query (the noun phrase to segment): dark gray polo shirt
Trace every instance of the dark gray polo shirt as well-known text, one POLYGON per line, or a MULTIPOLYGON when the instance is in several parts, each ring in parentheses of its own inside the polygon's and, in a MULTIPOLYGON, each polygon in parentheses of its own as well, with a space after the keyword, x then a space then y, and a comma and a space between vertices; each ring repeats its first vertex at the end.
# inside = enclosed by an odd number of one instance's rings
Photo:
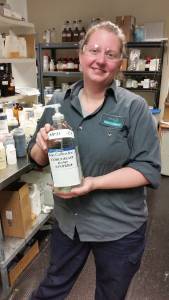
MULTIPOLYGON (((98 176, 103 175, 126 166, 133 168, 141 172, 149 181, 151 186, 155 188, 158 187, 160 179, 160 164, 159 143, 156 128, 152 116, 144 99, 129 91, 120 87, 116 87, 114 83, 107 89, 103 105, 93 113, 83 118, 80 102, 78 97, 80 89, 83 87, 83 82, 79 81, 67 90, 62 101, 60 110, 64 115, 66 120, 73 129, 78 143, 82 169, 84 177, 89 176, 98 176)), ((82 241, 109 241, 118 239, 136 230, 146 221, 147 217, 146 193, 144 187, 139 187, 135 188, 121 189, 97 190, 93 191, 86 195, 77 198, 66 200, 61 199, 55 196, 55 215, 60 227, 64 233, 73 239, 75 225, 82 241)), ((48 107, 45 111, 38 125, 37 131, 46 123, 51 123, 54 109, 48 107)), ((59 102, 61 97, 56 92, 51 101, 52 103, 59 102)), ((29 151, 35 142, 36 132, 29 145, 29 151)))

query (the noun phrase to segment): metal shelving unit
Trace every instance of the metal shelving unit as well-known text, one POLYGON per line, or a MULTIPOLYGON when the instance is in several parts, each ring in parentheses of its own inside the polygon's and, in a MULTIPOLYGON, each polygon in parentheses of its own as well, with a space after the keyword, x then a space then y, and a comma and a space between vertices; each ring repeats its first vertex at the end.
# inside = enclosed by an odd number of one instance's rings
POLYGON ((139 78, 148 78, 153 79, 157 81, 157 87, 155 88, 127 88, 139 94, 141 92, 147 92, 153 94, 153 98, 154 107, 158 109, 159 103, 160 93, 161 83, 162 73, 163 63, 163 59, 165 48, 165 41, 144 41, 142 42, 131 42, 127 43, 127 48, 128 52, 131 48, 134 48, 141 49, 143 52, 150 53, 150 57, 153 50, 154 51, 158 51, 158 58, 160 59, 160 63, 159 70, 157 71, 123 71, 123 73, 126 79, 129 77, 134 79, 139 78))
POLYGON ((56 71, 52 71, 54 72, 48 71, 50 72, 43 72, 43 77, 68 77, 70 78, 80 76, 81 73, 79 72, 70 72, 64 71, 66 72, 56 71))
MULTIPOLYGON (((5 297, 10 294, 11 289, 8 278, 8 271, 7 269, 8 265, 14 258, 26 245, 31 239, 38 231, 49 218, 50 214, 47 214, 41 213, 35 221, 32 226, 27 233, 25 238, 23 239, 21 238, 7 237, 4 239, 1 226, 0 227, 0 270, 2 283, 3 295, 5 297)), ((32 169, 31 165, 28 160, 25 156, 25 158, 21 158, 17 160, 17 165, 12 165, 3 170, 0 170, 0 190, 4 189, 6 187, 15 180, 19 178, 23 174, 27 172, 32 169)), ((0 200, 3 201, 3 199, 0 200)))
MULTIPOLYGON (((24 58, 12 59, 4 58, 0 59, 0 63, 10 63, 12 67, 12 72, 15 79, 16 85, 26 87, 37 87, 36 80, 36 64, 34 44, 34 34, 35 32, 33 24, 28 22, 20 21, 0 16, 0 31, 6 33, 11 29, 17 34, 28 35, 28 40, 31 35, 31 41, 29 45, 29 49, 30 53, 29 58, 24 58)), ((49 218, 49 214, 41 214, 36 220, 32 227, 29 231, 24 239, 18 238, 4 238, 0 223, 0 269, 1 277, 2 295, 0 295, 1 299, 6 299, 10 292, 11 288, 9 284, 8 273, 8 264, 12 261, 16 254, 20 252, 36 233, 47 220, 49 218)), ((0 171, 0 191, 16 180, 23 174, 31 170, 32 168, 30 163, 27 157, 18 159, 16 165, 8 165, 6 169, 0 171)), ((11 97, 1 98, 1 102, 4 102, 17 99, 18 100, 23 98, 25 96, 17 95, 11 97)), ((4 201, 1 198, 0 201, 4 201)))
POLYGON ((57 53, 57 51, 64 50, 78 50, 79 46, 78 43, 69 42, 66 42, 62 43, 53 43, 47 44, 41 43, 37 44, 36 48, 37 54, 38 75, 38 79, 40 94, 41 94, 40 98, 40 102, 44 104, 45 103, 44 98, 44 78, 53 78, 53 80, 57 79, 58 78, 66 78, 78 80, 81 76, 81 72, 66 72, 68 71, 63 72, 59 71, 50 72, 43 72, 43 54, 44 50, 50 50, 51 54, 52 57, 56 57, 57 53))
MULTIPOLYGON (((35 45, 35 29, 33 24, 28 22, 13 19, 2 16, 0 16, 0 32, 8 34, 10 29, 17 35, 22 36, 26 39, 27 53, 27 57, 23 58, 24 57, 14 58, 0 58, 0 64, 10 64, 12 74, 14 78, 16 88, 19 87, 23 88, 27 87, 32 88, 37 88, 36 72, 36 68, 35 45)), ((25 97, 17 94, 13 97, 9 97, 1 98, 1 102, 17 101, 25 97)), ((35 95, 29 100, 27 95, 27 100, 33 102, 37 103, 37 96, 35 95)))

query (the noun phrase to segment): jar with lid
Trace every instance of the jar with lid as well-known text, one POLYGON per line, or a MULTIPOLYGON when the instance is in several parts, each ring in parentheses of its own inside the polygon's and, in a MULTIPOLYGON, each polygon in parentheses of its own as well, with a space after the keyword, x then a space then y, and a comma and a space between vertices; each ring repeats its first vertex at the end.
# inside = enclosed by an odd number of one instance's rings
POLYGON ((26 156, 26 139, 25 134, 22 128, 20 127, 15 129, 14 129, 13 133, 14 141, 15 141, 16 153, 17 157, 22 157, 26 156))

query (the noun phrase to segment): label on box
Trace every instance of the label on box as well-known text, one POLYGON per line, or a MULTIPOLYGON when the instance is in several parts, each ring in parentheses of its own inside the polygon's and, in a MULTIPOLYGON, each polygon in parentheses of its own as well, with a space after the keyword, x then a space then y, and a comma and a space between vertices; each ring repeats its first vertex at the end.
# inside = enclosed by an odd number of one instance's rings
POLYGON ((6 210, 6 219, 8 220, 12 220, 13 219, 12 210, 6 210))

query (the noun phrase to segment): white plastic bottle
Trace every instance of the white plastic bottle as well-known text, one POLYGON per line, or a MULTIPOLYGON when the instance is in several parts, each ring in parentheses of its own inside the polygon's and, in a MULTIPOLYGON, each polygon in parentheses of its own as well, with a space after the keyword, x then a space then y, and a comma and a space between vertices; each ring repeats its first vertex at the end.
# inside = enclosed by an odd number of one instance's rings
POLYGON ((14 145, 12 144, 7 144, 6 149, 6 153, 7 161, 8 165, 13 165, 17 163, 16 150, 14 145))
POLYGON ((33 218, 34 218, 40 215, 41 211, 41 204, 40 195, 40 191, 37 185, 38 184, 29 184, 29 196, 31 204, 31 209, 33 218))
POLYGON ((2 142, 0 142, 0 170, 7 168, 6 167, 6 157, 5 148, 2 142))
POLYGON ((82 181, 82 175, 80 162, 77 144, 75 140, 74 132, 70 126, 66 123, 64 119, 64 115, 58 112, 59 103, 57 108, 55 104, 56 113, 52 116, 53 122, 53 128, 48 134, 48 153, 50 165, 54 186, 54 191, 61 191, 66 193, 70 191, 72 187, 80 185, 82 181))

